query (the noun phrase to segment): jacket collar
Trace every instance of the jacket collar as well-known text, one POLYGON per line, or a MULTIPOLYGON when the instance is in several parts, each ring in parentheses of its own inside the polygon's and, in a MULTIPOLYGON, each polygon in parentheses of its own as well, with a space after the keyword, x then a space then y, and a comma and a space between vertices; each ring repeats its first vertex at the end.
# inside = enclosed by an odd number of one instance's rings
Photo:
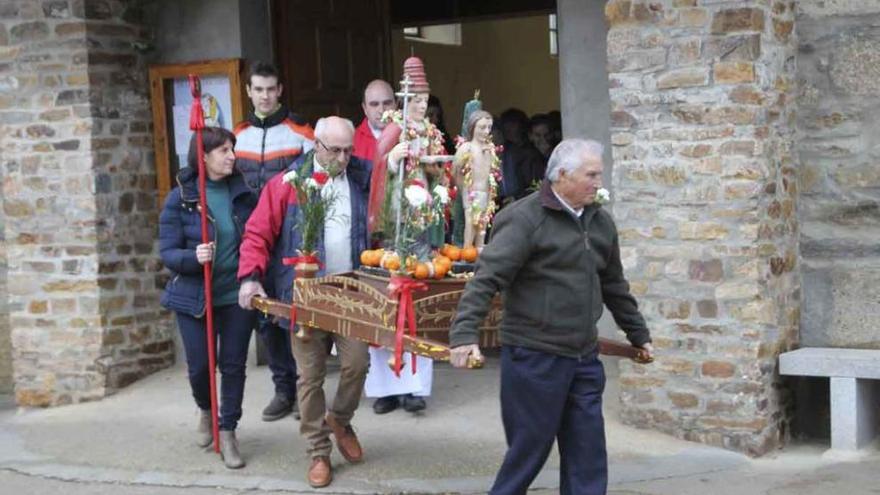
MULTIPOLYGON (((541 205, 546 208, 564 213, 570 216, 569 212, 556 196, 551 188, 550 179, 543 179, 539 193, 541 205)), ((582 215, 580 219, 585 225, 588 224, 592 217, 599 209, 600 205, 595 202, 584 206, 582 215)))
MULTIPOLYGON (((177 176, 177 180, 181 193, 181 200, 184 202, 199 202, 198 177, 197 171, 192 167, 186 167, 181 169, 177 176)), ((252 192, 247 186, 240 172, 236 168, 232 175, 228 177, 230 196, 234 200, 243 194, 252 192)))
POLYGON ((281 104, 277 110, 264 119, 261 119, 252 111, 248 117, 248 120, 253 126, 261 128, 269 128, 277 125, 284 121, 284 119, 288 117, 289 112, 285 104, 281 104))

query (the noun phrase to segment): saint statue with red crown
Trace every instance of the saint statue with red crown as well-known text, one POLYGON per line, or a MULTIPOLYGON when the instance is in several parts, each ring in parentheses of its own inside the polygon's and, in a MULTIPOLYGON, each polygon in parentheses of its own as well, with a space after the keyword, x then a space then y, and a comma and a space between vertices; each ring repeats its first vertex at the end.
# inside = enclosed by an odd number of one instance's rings
POLYGON ((430 255, 430 248, 442 246, 444 241, 444 229, 443 206, 449 201, 445 181, 444 166, 453 157, 443 154, 443 134, 425 118, 430 90, 422 61, 414 56, 405 60, 403 68, 404 76, 398 96, 404 99, 405 114, 401 111, 389 111, 383 118, 389 122, 378 139, 372 174, 368 213, 368 227, 372 237, 398 252, 401 257, 412 256, 423 259, 430 255))

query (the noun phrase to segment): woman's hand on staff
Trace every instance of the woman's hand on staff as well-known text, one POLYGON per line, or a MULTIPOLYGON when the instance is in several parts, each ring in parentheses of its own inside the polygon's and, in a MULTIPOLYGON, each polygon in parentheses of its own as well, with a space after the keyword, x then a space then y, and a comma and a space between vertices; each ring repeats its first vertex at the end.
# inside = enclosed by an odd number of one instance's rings
POLYGON ((213 242, 209 243, 205 243, 197 245, 196 250, 196 257, 198 262, 202 265, 213 260, 214 252, 214 243, 213 242))

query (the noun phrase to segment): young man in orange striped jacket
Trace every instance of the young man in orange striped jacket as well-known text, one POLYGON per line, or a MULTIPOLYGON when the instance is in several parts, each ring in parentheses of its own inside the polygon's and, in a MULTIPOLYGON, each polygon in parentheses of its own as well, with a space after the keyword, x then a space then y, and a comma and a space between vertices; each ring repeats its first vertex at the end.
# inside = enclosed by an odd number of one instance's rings
MULTIPOLYGON (((298 158, 314 148, 314 132, 307 121, 291 112, 280 100, 283 89, 277 68, 268 63, 256 62, 250 68, 246 85, 247 93, 253 105, 253 112, 235 128, 236 142, 235 152, 237 169, 241 172, 248 187, 259 196, 263 188, 272 177, 285 170, 298 158)), ((293 412, 294 416, 299 420, 299 413, 296 402, 296 364, 292 354, 289 332, 270 319, 261 319, 258 331, 266 346, 269 357, 269 363, 276 394, 261 414, 264 421, 275 421, 293 412)), ((264 285, 269 297, 276 297, 277 293, 270 283, 264 285)))

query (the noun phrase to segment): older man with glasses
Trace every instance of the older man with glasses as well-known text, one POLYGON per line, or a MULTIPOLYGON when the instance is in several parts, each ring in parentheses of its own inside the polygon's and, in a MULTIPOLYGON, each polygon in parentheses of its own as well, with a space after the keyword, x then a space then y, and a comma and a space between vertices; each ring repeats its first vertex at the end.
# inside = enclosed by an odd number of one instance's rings
MULTIPOLYGON (((367 344, 323 331, 314 329, 309 340, 295 339, 292 346, 298 366, 297 397, 301 411, 300 432, 308 441, 307 451, 312 459, 307 476, 312 487, 326 487, 332 480, 332 470, 329 458, 332 446, 329 435, 334 434, 340 454, 349 462, 361 462, 363 454, 360 444, 350 424, 362 394, 369 361, 367 344), (322 386, 326 375, 327 350, 331 342, 336 346, 341 363, 339 381, 332 405, 328 410, 322 386)), ((323 242, 319 242, 319 255, 324 267, 320 275, 330 275, 350 271, 359 266, 359 255, 367 246, 367 202, 370 179, 369 164, 351 156, 354 128, 350 121, 337 117, 328 117, 319 120, 315 127, 316 147, 292 164, 288 169, 302 175, 324 170, 333 178, 323 190, 333 193, 332 220, 324 224, 323 242)), ((239 294, 239 305, 250 309, 252 296, 265 294, 262 283, 267 280, 274 284, 282 301, 291 303, 294 269, 280 261, 284 258, 295 256, 301 245, 302 236, 297 226, 298 210, 294 188, 283 182, 283 173, 270 180, 262 192, 257 207, 246 226, 241 247, 239 279, 243 280, 239 294)), ((289 322, 279 322, 284 329, 288 328, 289 322)))

